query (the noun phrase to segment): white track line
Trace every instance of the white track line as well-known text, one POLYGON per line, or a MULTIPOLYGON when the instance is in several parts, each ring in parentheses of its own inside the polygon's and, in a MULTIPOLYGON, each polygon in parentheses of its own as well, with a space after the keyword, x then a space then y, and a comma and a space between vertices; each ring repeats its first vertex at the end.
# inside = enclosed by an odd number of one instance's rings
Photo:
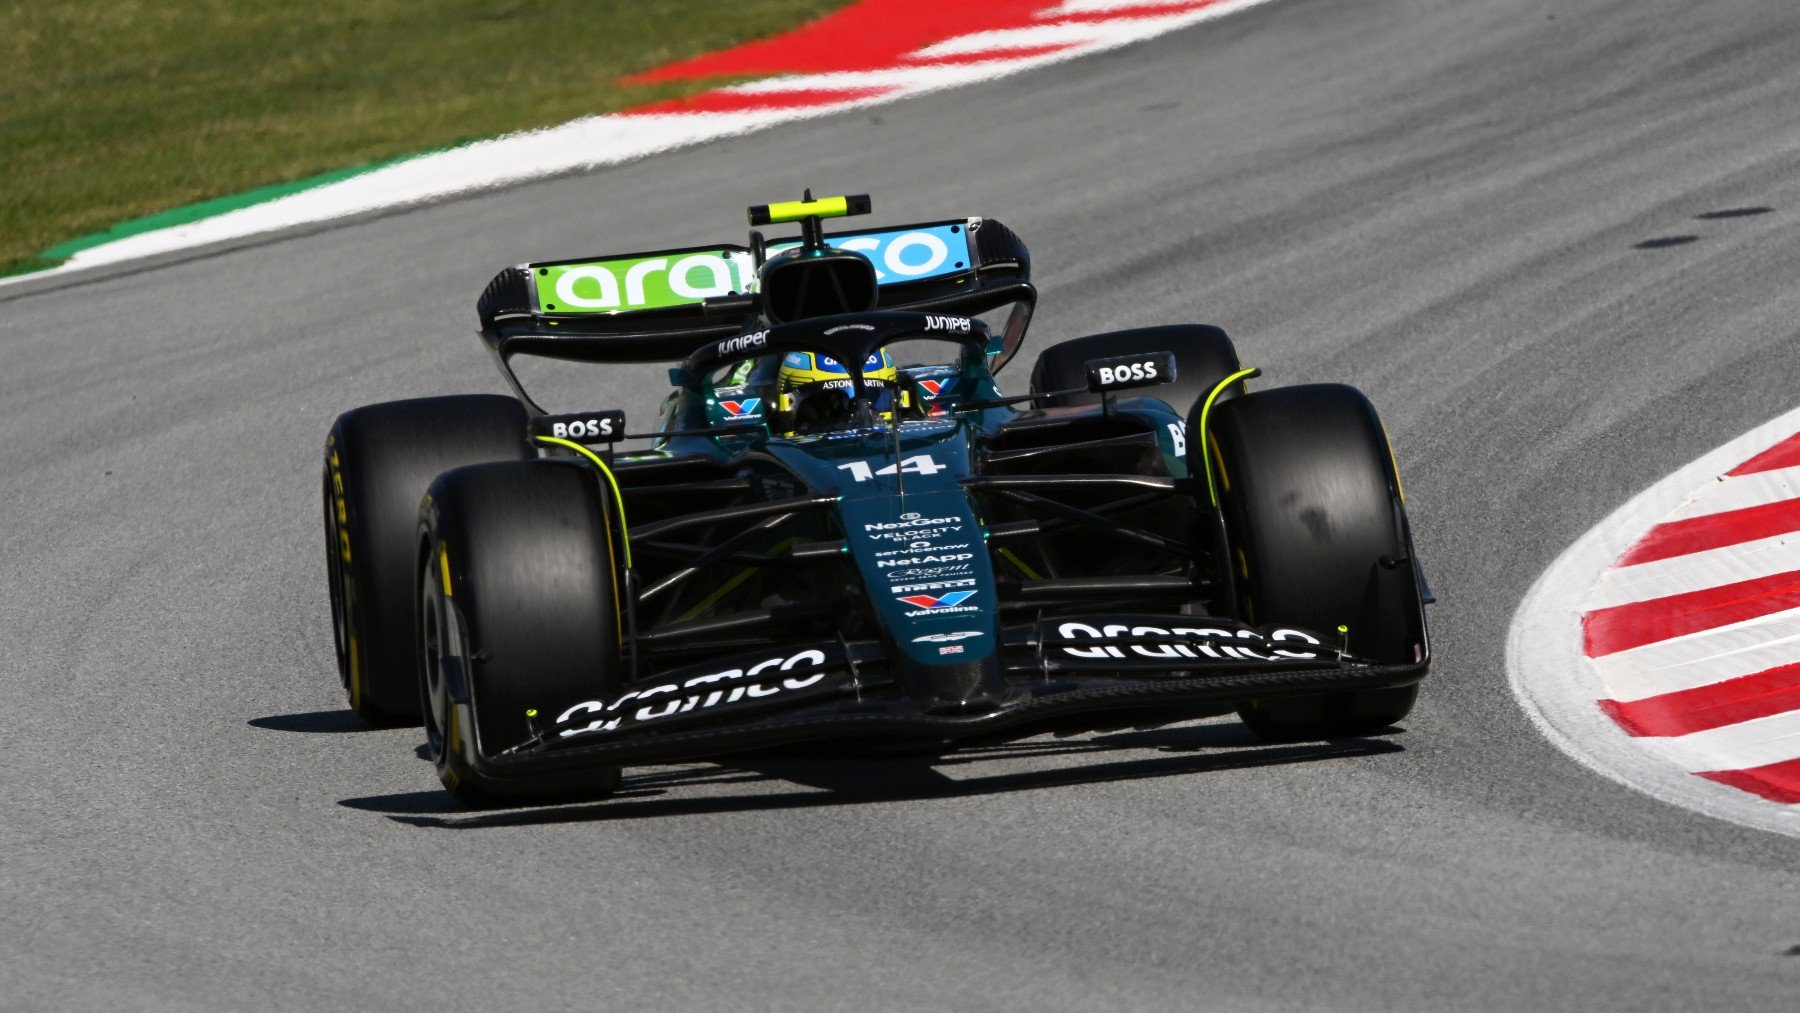
POLYGON ((1800 498, 1800 467, 1796 467, 1725 478, 1705 487, 1688 502, 1676 509, 1666 520, 1679 520, 1749 508, 1792 499, 1800 498))
POLYGON ((1123 10, 1160 7, 1176 8, 1193 6, 1196 0, 1065 0, 1067 1, 1038 14, 1039 18, 1050 19, 1060 16, 1111 12, 1123 10))
MULTIPOLYGON (((864 79, 898 87, 892 94, 820 106, 726 113, 630 114, 588 117, 543 130, 515 134, 414 158, 331 184, 184 225, 143 233, 79 252, 57 269, 0 279, 0 287, 82 269, 228 241, 369 212, 450 198, 557 174, 586 171, 779 124, 897 100, 930 91, 976 83, 1118 47, 1266 3, 1273 0, 1226 0, 1203 7, 1172 3, 1166 16, 1120 18, 1077 25, 1061 38, 1080 39, 1080 44, 1054 53, 1009 58, 1000 50, 993 61, 926 67, 869 67, 864 79)), ((1032 20, 1162 4, 1051 3, 1047 0, 1032 20)), ((730 89, 749 94, 795 91, 804 79, 796 76, 730 89)), ((966 38, 955 45, 965 52, 975 43, 966 38)))
POLYGON ((1785 649, 1800 632, 1800 610, 1789 611, 1591 661, 1585 656, 1580 619, 1583 600, 1612 563, 1649 529, 1692 501, 1725 473, 1800 430, 1799 408, 1727 443, 1650 486, 1582 536, 1547 568, 1527 593, 1511 622, 1506 661, 1510 685, 1530 719, 1560 749, 1601 775, 1666 802, 1738 824, 1800 837, 1800 806, 1783 806, 1696 776, 1645 746, 1648 739, 1630 737, 1595 703, 1629 682, 1638 690, 1629 700, 1757 672, 1796 660, 1800 652, 1785 649), (1625 675, 1625 655, 1633 655, 1635 675, 1625 675), (1600 667, 1612 666, 1603 683, 1600 667))
POLYGON ((1792 532, 1756 540, 1609 570, 1581 603, 1585 611, 1636 603, 1745 581, 1800 569, 1800 532, 1792 532))
MULTIPOLYGON (((1800 757, 1800 710, 1783 713, 1675 737, 1639 737, 1636 741, 1648 752, 1689 772, 1750 769, 1800 757)), ((1773 803, 1761 802, 1764 807, 1773 803)))
POLYGON ((924 59, 1009 50, 1021 50, 1053 45, 1073 45, 1093 42, 1107 37, 1109 30, 1106 23, 1088 23, 1071 22, 985 31, 952 38, 917 50, 912 56, 924 59))
POLYGON ((1800 609, 1794 609, 1647 645, 1589 661, 1600 679, 1594 699, 1607 698, 1626 702, 1711 685, 1780 667, 1800 659, 1800 609))

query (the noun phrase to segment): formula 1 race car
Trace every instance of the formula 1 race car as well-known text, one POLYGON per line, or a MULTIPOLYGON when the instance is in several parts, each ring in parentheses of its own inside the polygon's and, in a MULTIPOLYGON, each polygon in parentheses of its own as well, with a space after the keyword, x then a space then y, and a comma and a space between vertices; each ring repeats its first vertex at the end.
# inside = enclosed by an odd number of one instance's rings
POLYGON ((750 208, 751 226, 799 223, 800 237, 570 261, 522 265, 499 273, 478 301, 483 338, 516 396, 458 395, 369 405, 339 416, 325 445, 324 508, 337 658, 352 708, 373 724, 421 720, 443 784, 470 806, 600 798, 615 787, 622 764, 708 759, 743 750, 817 740, 940 751, 962 741, 1106 727, 1124 709, 1172 722, 1229 704, 1266 740, 1333 738, 1379 731, 1407 715, 1430 662, 1425 580, 1414 557, 1401 486, 1383 428, 1367 398, 1347 385, 1306 385, 1250 392, 1232 341, 1216 326, 1182 324, 1091 334, 1044 348, 1024 394, 1004 395, 994 377, 1019 349, 1036 302, 1025 245, 997 220, 971 218, 825 235, 821 220, 868 212, 868 197, 810 198, 750 208), (549 413, 527 394, 514 367, 519 355, 587 363, 676 363, 658 425, 634 434, 621 410, 549 413))

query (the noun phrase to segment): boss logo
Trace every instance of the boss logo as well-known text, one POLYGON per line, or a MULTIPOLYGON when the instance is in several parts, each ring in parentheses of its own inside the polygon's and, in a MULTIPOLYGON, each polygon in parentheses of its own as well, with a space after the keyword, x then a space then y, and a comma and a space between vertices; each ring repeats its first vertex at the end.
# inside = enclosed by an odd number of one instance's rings
POLYGON ((1088 361, 1087 366, 1089 391, 1096 392, 1154 385, 1173 381, 1176 377, 1174 354, 1165 352, 1088 361))
POLYGON ((625 415, 621 410, 544 416, 531 420, 530 431, 534 437, 547 437, 584 443, 611 443, 622 439, 625 433, 625 415))
POLYGON ((1118 367, 1102 367, 1098 370, 1099 382, 1104 385, 1110 385, 1116 382, 1137 381, 1157 378, 1157 370, 1155 362, 1129 363, 1118 367))

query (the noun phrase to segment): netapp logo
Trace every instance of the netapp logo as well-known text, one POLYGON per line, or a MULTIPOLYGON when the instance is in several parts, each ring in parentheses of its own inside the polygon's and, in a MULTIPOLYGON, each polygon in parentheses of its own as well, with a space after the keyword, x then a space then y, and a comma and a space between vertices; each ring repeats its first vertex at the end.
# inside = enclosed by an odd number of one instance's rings
POLYGON ((973 553, 954 553, 941 555, 927 555, 901 559, 889 560, 877 559, 876 564, 878 568, 923 566, 937 564, 962 562, 973 558, 973 553))

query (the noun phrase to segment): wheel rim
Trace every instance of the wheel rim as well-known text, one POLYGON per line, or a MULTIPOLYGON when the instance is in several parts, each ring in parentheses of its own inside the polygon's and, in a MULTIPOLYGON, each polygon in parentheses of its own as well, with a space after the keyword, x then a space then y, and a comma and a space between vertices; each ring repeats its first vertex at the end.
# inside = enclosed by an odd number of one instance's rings
POLYGON ((324 475, 323 490, 324 520, 327 545, 328 587, 336 656, 341 681, 347 689, 351 681, 350 648, 350 622, 349 611, 352 598, 348 573, 342 559, 344 533, 337 516, 336 499, 332 486, 330 469, 326 468, 324 475))
POLYGON ((449 702, 444 672, 445 644, 444 604, 441 592, 427 570, 420 581, 421 591, 419 622, 419 638, 421 710, 428 748, 434 762, 442 763, 445 749, 444 729, 447 724, 449 702))

